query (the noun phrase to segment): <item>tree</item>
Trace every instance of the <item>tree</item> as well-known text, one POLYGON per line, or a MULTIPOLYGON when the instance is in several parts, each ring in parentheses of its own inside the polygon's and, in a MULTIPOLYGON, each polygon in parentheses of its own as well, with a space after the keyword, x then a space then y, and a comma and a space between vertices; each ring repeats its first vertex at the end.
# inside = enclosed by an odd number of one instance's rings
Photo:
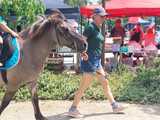
POLYGON ((77 6, 85 5, 86 4, 86 0, 64 0, 64 4, 65 3, 73 7, 79 7, 77 6))
POLYGON ((64 0, 64 4, 65 3, 71 6, 76 7, 84 5, 87 5, 88 3, 92 3, 96 2, 101 3, 102 0, 64 0))
POLYGON ((44 5, 41 0, 0 0, 0 6, 1 10, 0 14, 9 20, 10 23, 12 23, 11 20, 11 16, 14 17, 12 16, 16 17, 16 22, 14 24, 14 28, 17 24, 18 25, 26 26, 30 24, 35 20, 36 16, 40 14, 44 14, 45 7, 44 6, 44 5))
MULTIPOLYGON (((64 0, 64 4, 65 3, 73 7, 76 7, 89 4, 97 3, 101 4, 102 2, 102 0, 64 0)), ((106 0, 104 1, 108 1, 110 0, 106 0)))

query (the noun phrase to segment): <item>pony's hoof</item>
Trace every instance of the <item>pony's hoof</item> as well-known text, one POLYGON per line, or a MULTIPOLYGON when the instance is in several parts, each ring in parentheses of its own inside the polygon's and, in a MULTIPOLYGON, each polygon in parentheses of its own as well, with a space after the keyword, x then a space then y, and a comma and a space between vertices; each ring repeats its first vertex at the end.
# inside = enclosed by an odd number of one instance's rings
POLYGON ((36 118, 36 120, 49 120, 45 117, 41 116, 41 117, 36 118))
POLYGON ((44 116, 42 120, 49 120, 45 117, 44 116))

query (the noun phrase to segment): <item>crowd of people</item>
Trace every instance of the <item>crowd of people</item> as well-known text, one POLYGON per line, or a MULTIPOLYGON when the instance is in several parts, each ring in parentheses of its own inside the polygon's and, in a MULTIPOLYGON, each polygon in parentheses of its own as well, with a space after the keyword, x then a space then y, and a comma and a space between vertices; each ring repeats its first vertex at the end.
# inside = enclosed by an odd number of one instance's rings
POLYGON ((128 46, 128 50, 127 57, 131 57, 131 54, 132 56, 134 52, 144 52, 142 53, 147 52, 145 53, 152 51, 157 51, 159 43, 156 40, 156 36, 157 34, 155 29, 155 25, 152 23, 145 28, 143 27, 141 23, 137 22, 131 30, 127 29, 124 27, 123 27, 121 19, 116 19, 115 22, 114 26, 111 30, 109 37, 111 37, 113 40, 112 51, 114 55, 114 56, 117 60, 117 63, 119 60, 121 56, 121 59, 124 55, 126 58, 126 52, 125 55, 121 49, 119 49, 125 46, 128 46), (127 40, 125 39, 126 37, 127 39, 127 40), (133 49, 130 49, 131 48, 133 49))
MULTIPOLYGON (((155 38, 156 34, 155 30, 155 26, 152 24, 147 27, 149 28, 146 28, 145 33, 142 27, 141 23, 139 23, 137 22, 133 28, 133 30, 132 28, 129 32, 128 30, 129 34, 130 38, 129 37, 129 42, 134 42, 138 43, 141 47, 146 47, 150 45, 155 45, 155 46, 159 43, 156 43, 155 38)), ((118 41, 121 45, 124 45, 124 38, 126 35, 126 31, 124 27, 123 27, 121 23, 121 19, 118 19, 115 21, 115 25, 111 31, 110 37, 112 37, 115 43, 116 42, 118 41)))

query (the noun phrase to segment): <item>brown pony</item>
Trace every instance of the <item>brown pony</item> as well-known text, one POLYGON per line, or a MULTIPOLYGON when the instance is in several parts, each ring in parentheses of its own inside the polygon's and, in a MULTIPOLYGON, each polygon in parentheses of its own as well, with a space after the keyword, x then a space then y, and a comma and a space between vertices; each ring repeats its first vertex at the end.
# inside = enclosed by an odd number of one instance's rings
POLYGON ((39 74, 43 69, 43 64, 50 51, 55 48, 56 48, 57 45, 62 46, 66 46, 73 49, 79 51, 77 52, 82 52, 86 50, 86 46, 87 44, 84 38, 84 37, 79 34, 72 31, 70 27, 65 19, 64 15, 60 12, 56 10, 55 10, 51 16, 46 17, 42 17, 30 27, 20 33, 20 35, 24 40, 25 41, 20 41, 21 51, 21 59, 19 64, 14 68, 8 71, 7 75, 8 79, 8 83, 6 84, 3 83, 2 78, 0 78, 0 82, 4 85, 6 86, 6 91, 1 103, 0 108, 0 115, 10 102, 12 98, 15 94, 18 89, 23 85, 27 85, 31 94, 32 98, 32 102, 34 109, 35 116, 36 120, 48 120, 41 113, 39 107, 37 91, 37 79, 39 74))

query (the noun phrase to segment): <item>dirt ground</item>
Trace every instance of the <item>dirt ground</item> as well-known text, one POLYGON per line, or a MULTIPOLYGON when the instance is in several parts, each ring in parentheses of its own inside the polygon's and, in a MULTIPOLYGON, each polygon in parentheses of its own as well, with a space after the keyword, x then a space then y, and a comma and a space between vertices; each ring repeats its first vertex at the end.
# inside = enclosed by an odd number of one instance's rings
MULTIPOLYGON (((65 113, 68 109, 71 104, 71 101, 40 101, 40 106, 41 110, 46 117, 49 119, 47 120, 160 120, 160 105, 143 105, 133 104, 129 104, 129 107, 121 114, 113 114, 112 111, 111 107, 107 101, 82 101, 80 104, 79 110, 85 115, 84 118, 74 119, 76 118, 71 118, 66 116, 65 113)), ((12 102, 2 114, 0 118, 0 120, 35 120, 32 106, 31 102, 12 102)), ((120 103, 123 104, 127 104, 125 103, 120 103)))

